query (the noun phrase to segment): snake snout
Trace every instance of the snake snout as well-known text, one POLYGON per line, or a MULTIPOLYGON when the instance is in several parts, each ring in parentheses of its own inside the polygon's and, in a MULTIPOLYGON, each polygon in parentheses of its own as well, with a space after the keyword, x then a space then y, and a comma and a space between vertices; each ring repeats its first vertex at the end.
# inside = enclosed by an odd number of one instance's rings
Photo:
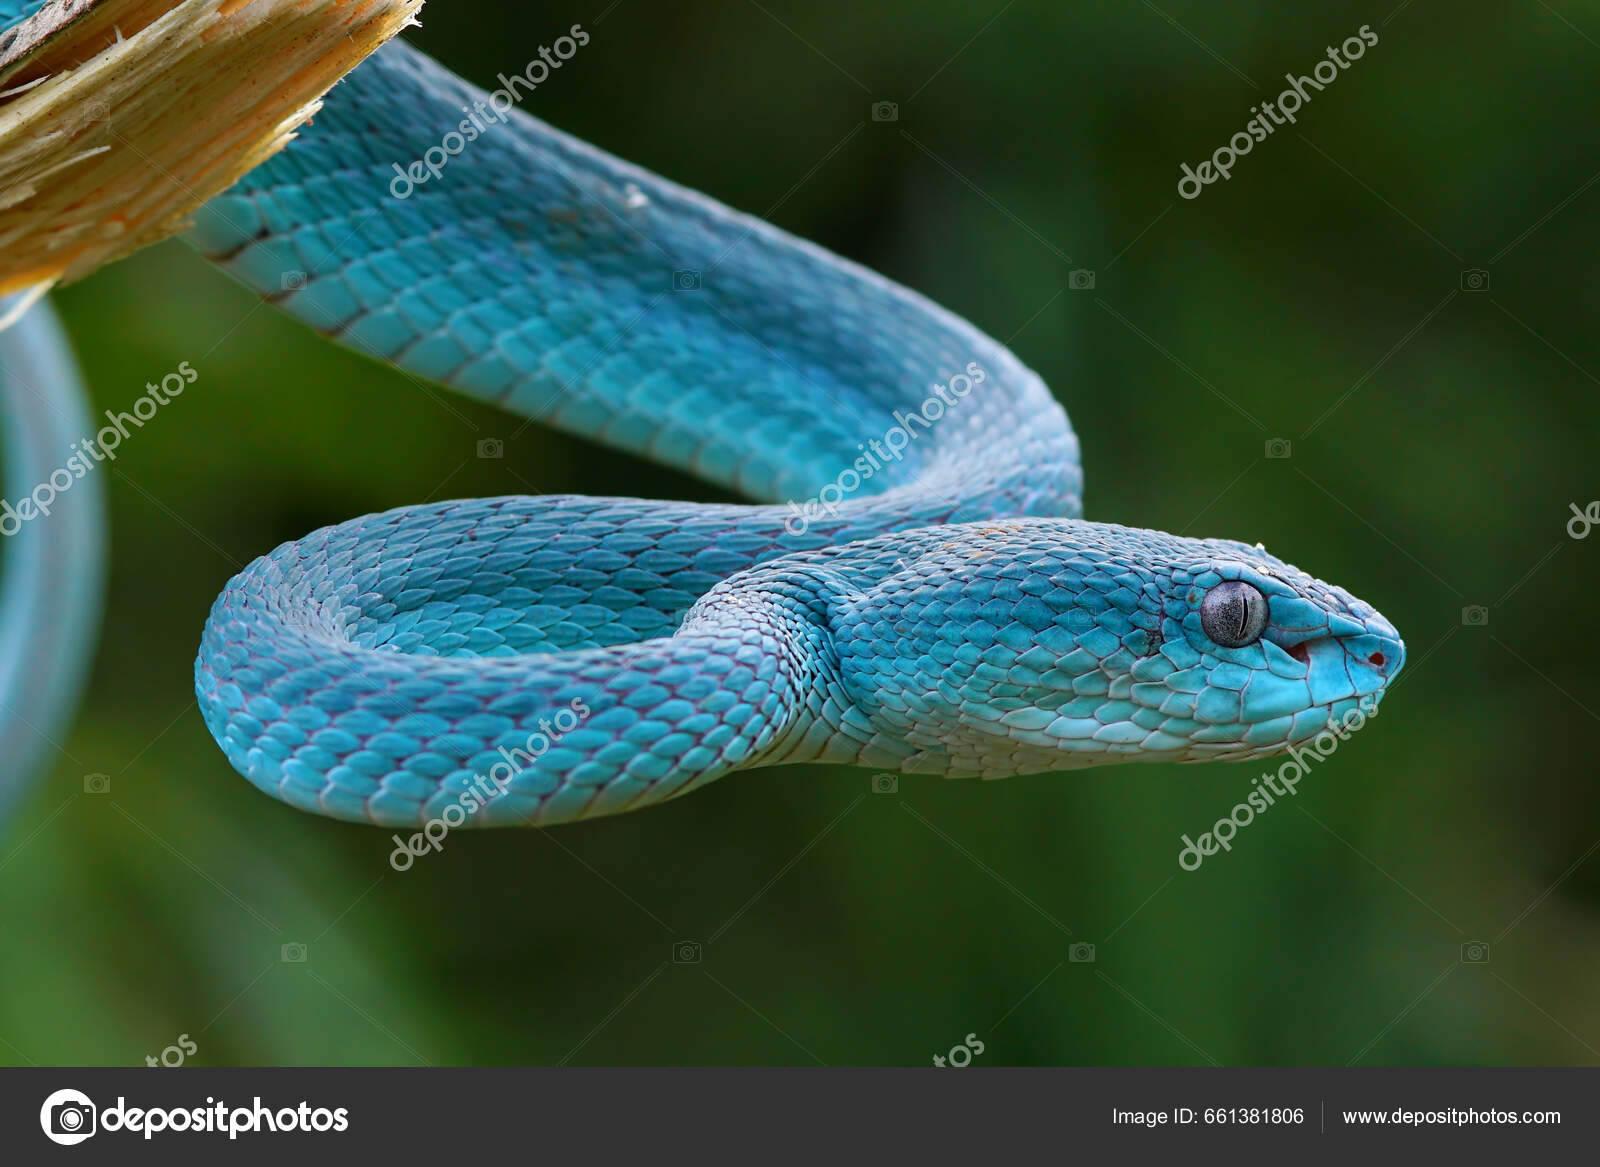
POLYGON ((1326 635, 1299 642, 1287 649, 1288 655, 1307 666, 1306 679, 1312 705, 1330 707, 1338 703, 1380 696, 1403 665, 1405 655, 1403 641, 1390 632, 1368 631, 1343 635, 1326 635))
POLYGON ((1355 696, 1379 695, 1397 676, 1405 662, 1405 645, 1394 626, 1374 610, 1364 619, 1365 629, 1361 633, 1340 638, 1340 645, 1345 655, 1350 678, 1355 687, 1355 696))

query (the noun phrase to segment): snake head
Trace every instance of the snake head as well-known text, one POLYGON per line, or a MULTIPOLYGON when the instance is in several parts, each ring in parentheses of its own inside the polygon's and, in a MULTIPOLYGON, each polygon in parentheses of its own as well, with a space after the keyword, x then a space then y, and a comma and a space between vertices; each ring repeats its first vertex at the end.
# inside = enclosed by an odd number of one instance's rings
POLYGON ((1404 663, 1404 645, 1395 627, 1366 602, 1268 554, 1263 548, 1224 540, 1200 540, 1167 562, 1168 600, 1164 608, 1160 649, 1130 662, 1127 671, 1135 725, 1157 713, 1179 719, 1166 729, 1184 739, 1176 760, 1241 759, 1270 756, 1312 741, 1332 727, 1341 740, 1375 714, 1383 693, 1404 663))
POLYGON ((952 527, 916 542, 919 552, 838 609, 833 624, 842 677, 854 703, 881 735, 912 751, 901 769, 992 776, 1128 761, 1238 760, 1270 756, 1308 743, 1333 727, 1341 739, 1371 716, 1405 659, 1397 630, 1370 605, 1250 545, 1068 520, 1030 519, 952 527))

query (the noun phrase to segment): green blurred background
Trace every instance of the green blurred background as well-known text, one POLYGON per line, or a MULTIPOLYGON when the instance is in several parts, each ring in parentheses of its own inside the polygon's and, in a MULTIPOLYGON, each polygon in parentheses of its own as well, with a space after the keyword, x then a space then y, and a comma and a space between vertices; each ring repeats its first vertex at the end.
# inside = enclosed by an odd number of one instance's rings
POLYGON ((901 777, 897 794, 873 794, 868 772, 801 766, 738 775, 661 809, 544 832, 465 833, 396 875, 387 832, 313 818, 260 795, 228 768, 194 709, 191 664, 208 607, 228 578, 255 556, 326 523, 425 499, 531 491, 718 498, 691 479, 535 426, 484 461, 477 441, 510 437, 518 421, 453 396, 445 409, 405 378, 328 344, 255 300, 173 241, 56 295, 99 409, 121 408, 184 359, 203 365, 202 382, 126 445, 108 477, 114 541, 109 605, 90 689, 64 752, 0 844, 0 1062, 139 1064, 188 1035, 194 1064, 756 1063, 925 1064, 971 1034, 985 1045, 975 1064, 1592 1063, 1600 1059, 1600 802, 1593 777, 1596 712, 1593 542, 1567 537, 1568 504, 1600 496, 1593 459, 1600 349, 1595 282, 1600 4, 1575 1, 1286 7, 1264 3, 826 0, 673 4, 430 3, 410 39, 480 84, 580 21, 594 38, 528 105, 538 117, 908 283, 1010 343, 1055 389, 1083 438, 1090 518, 1254 541, 1375 603, 1406 635, 1410 661, 1377 720, 1195 874, 1178 870, 1179 834, 1202 832, 1246 793, 1258 766, 1122 767, 984 783, 901 777), (1176 196, 1179 162, 1197 163, 1244 125, 1255 105, 1367 23, 1381 43, 1196 201, 1176 196), (1487 270, 1488 290, 1461 291, 1463 269, 1487 270), (898 102, 898 122, 871 121, 875 100, 898 102), (1069 288, 1073 268, 1096 271, 1093 289, 1069 288), (87 773, 109 774, 109 793, 85 793, 87 773))

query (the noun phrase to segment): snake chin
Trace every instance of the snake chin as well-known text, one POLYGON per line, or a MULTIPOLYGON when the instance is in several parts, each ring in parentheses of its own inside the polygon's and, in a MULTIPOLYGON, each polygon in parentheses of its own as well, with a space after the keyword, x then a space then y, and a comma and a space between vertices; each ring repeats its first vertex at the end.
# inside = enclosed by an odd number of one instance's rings
MULTIPOLYGON (((1404 645, 1394 627, 1367 603, 1256 548, 1223 540, 1198 540, 1079 521, 1033 519, 942 528, 936 538, 899 535, 899 564, 835 603, 830 627, 850 713, 839 721, 837 740, 861 762, 919 772, 993 777, 1135 761, 1235 761, 1273 756, 1314 740, 1333 724, 1370 717, 1404 661, 1404 645), (1222 645, 1209 636, 1201 605, 1219 586, 1259 603, 1258 632, 1244 644, 1222 645)), ((841 549, 837 561, 877 554, 871 543, 841 549)))

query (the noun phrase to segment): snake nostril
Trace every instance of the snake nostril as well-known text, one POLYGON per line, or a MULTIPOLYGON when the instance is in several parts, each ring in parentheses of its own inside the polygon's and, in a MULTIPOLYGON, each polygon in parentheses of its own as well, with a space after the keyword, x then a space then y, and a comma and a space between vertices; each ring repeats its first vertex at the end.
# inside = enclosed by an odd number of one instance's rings
POLYGON ((1383 653, 1379 652, 1374 652, 1368 657, 1368 662, 1375 667, 1380 668, 1385 667, 1386 659, 1383 653))

